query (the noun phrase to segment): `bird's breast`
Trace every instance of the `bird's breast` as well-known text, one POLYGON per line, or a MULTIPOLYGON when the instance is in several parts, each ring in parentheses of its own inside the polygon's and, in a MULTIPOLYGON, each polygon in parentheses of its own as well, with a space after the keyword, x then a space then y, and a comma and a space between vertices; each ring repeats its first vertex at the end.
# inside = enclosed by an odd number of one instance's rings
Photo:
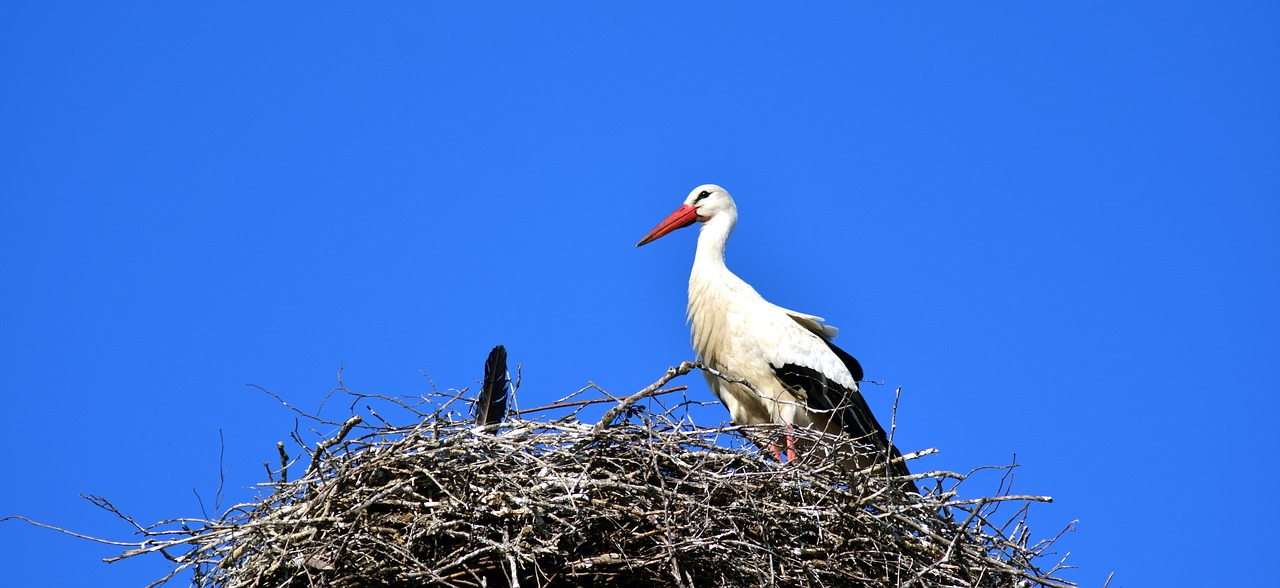
POLYGON ((693 348, 702 362, 726 378, 705 371, 709 386, 729 411, 734 424, 756 424, 778 421, 779 401, 794 401, 776 379, 771 366, 770 334, 790 326, 785 324, 779 325, 776 317, 771 316, 777 308, 764 301, 753 289, 730 274, 728 278, 715 282, 691 279, 688 314, 691 328, 693 348), (743 380, 749 384, 727 380, 743 380))

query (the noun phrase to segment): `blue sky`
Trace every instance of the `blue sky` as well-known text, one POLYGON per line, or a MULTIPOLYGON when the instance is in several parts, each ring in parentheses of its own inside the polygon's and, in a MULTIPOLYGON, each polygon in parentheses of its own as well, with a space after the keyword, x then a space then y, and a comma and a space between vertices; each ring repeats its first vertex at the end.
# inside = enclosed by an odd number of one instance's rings
MULTIPOLYGON (((194 490, 212 502, 223 438, 228 501, 248 500, 294 415, 246 383, 264 386, 304 408, 316 408, 338 375, 355 391, 413 395, 439 388, 474 387, 489 348, 500 342, 523 368, 522 406, 537 405, 593 382, 616 394, 636 391, 691 354, 683 313, 695 232, 682 231, 637 251, 633 244, 700 183, 720 183, 734 194, 742 217, 727 252, 730 267, 776 304, 825 316, 880 386, 866 386, 874 410, 887 416, 896 385, 903 388, 896 440, 904 450, 941 449, 917 468, 956 469, 1020 461, 1015 489, 1058 499, 1032 508, 1030 524, 1040 537, 1080 521, 1059 543, 1082 586, 1139 586, 1247 584, 1277 548, 1263 474, 1275 467, 1280 279, 1280 9, 1271 3, 1027 3, 767 6, 736 3, 495 5, 384 3, 374 5, 6 2, 0 9, 0 160, 0 366, 8 399, 0 435, 0 515, 19 514, 100 536, 128 538, 129 528, 76 496, 101 494, 143 522, 201 514, 194 490)), ((0 575, 6 585, 144 585, 166 573, 163 559, 100 563, 118 551, 11 522, 0 525, 0 575)), ((694 398, 711 398, 700 378, 685 378, 694 398)))

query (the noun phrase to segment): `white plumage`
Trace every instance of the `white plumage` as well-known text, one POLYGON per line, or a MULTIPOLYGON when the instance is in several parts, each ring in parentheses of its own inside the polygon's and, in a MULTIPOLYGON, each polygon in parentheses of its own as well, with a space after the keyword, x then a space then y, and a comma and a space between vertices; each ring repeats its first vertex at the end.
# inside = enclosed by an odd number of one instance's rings
MULTIPOLYGON (((863 371, 856 360, 830 342, 839 331, 816 316, 792 311, 770 303, 726 267, 724 259, 725 246, 737 220, 737 209, 728 192, 716 185, 700 185, 689 194, 683 205, 641 240, 638 247, 695 222, 702 223, 689 284, 688 316, 691 326, 693 347, 702 363, 731 378, 750 382, 751 387, 703 372, 711 389, 729 411, 734 424, 778 424, 819 429, 827 433, 861 438, 875 450, 858 456, 855 463, 862 468, 880 458, 899 455, 868 408, 857 387, 863 371)), ((907 469, 899 463, 890 470, 897 475, 907 475, 907 469)), ((789 437, 789 457, 795 457, 789 437)))

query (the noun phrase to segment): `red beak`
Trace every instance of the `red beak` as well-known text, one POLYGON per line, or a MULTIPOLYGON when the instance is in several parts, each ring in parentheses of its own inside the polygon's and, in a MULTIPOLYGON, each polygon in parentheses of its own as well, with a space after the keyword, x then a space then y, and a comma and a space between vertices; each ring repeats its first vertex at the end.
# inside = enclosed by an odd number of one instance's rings
POLYGON ((637 245, 637 247, 644 245, 678 229, 686 227, 697 221, 697 209, 693 206, 685 204, 680 207, 647 234, 637 245))

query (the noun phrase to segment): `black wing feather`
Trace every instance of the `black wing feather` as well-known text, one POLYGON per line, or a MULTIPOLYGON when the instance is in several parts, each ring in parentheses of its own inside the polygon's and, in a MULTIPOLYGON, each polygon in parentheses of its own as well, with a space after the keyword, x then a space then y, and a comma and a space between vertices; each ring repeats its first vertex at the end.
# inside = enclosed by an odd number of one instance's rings
MULTIPOLYGON (((902 455, 889 441, 886 433, 877 420, 860 392, 846 387, 825 377, 822 373, 809 367, 788 364, 774 370, 776 375, 786 386, 803 390, 806 394, 808 407, 828 415, 829 420, 851 437, 867 440, 881 453, 887 452, 889 458, 898 458, 902 455)), ((824 339, 829 348, 837 355, 856 381, 861 381, 864 374, 860 363, 848 353, 824 339)), ((897 462, 890 469, 892 475, 901 476, 911 475, 904 462, 897 462)), ((903 485, 903 489, 918 492, 914 484, 907 480, 903 485)))
POLYGON ((507 358, 504 346, 498 345, 490 353, 485 363, 485 375, 476 407, 476 419, 477 425, 487 425, 500 422, 505 418, 507 410, 509 380, 507 373, 507 358))
POLYGON ((835 345, 831 341, 824 338, 823 340, 844 364, 851 374, 855 382, 863 381, 864 375, 863 369, 858 360, 851 355, 835 345))

